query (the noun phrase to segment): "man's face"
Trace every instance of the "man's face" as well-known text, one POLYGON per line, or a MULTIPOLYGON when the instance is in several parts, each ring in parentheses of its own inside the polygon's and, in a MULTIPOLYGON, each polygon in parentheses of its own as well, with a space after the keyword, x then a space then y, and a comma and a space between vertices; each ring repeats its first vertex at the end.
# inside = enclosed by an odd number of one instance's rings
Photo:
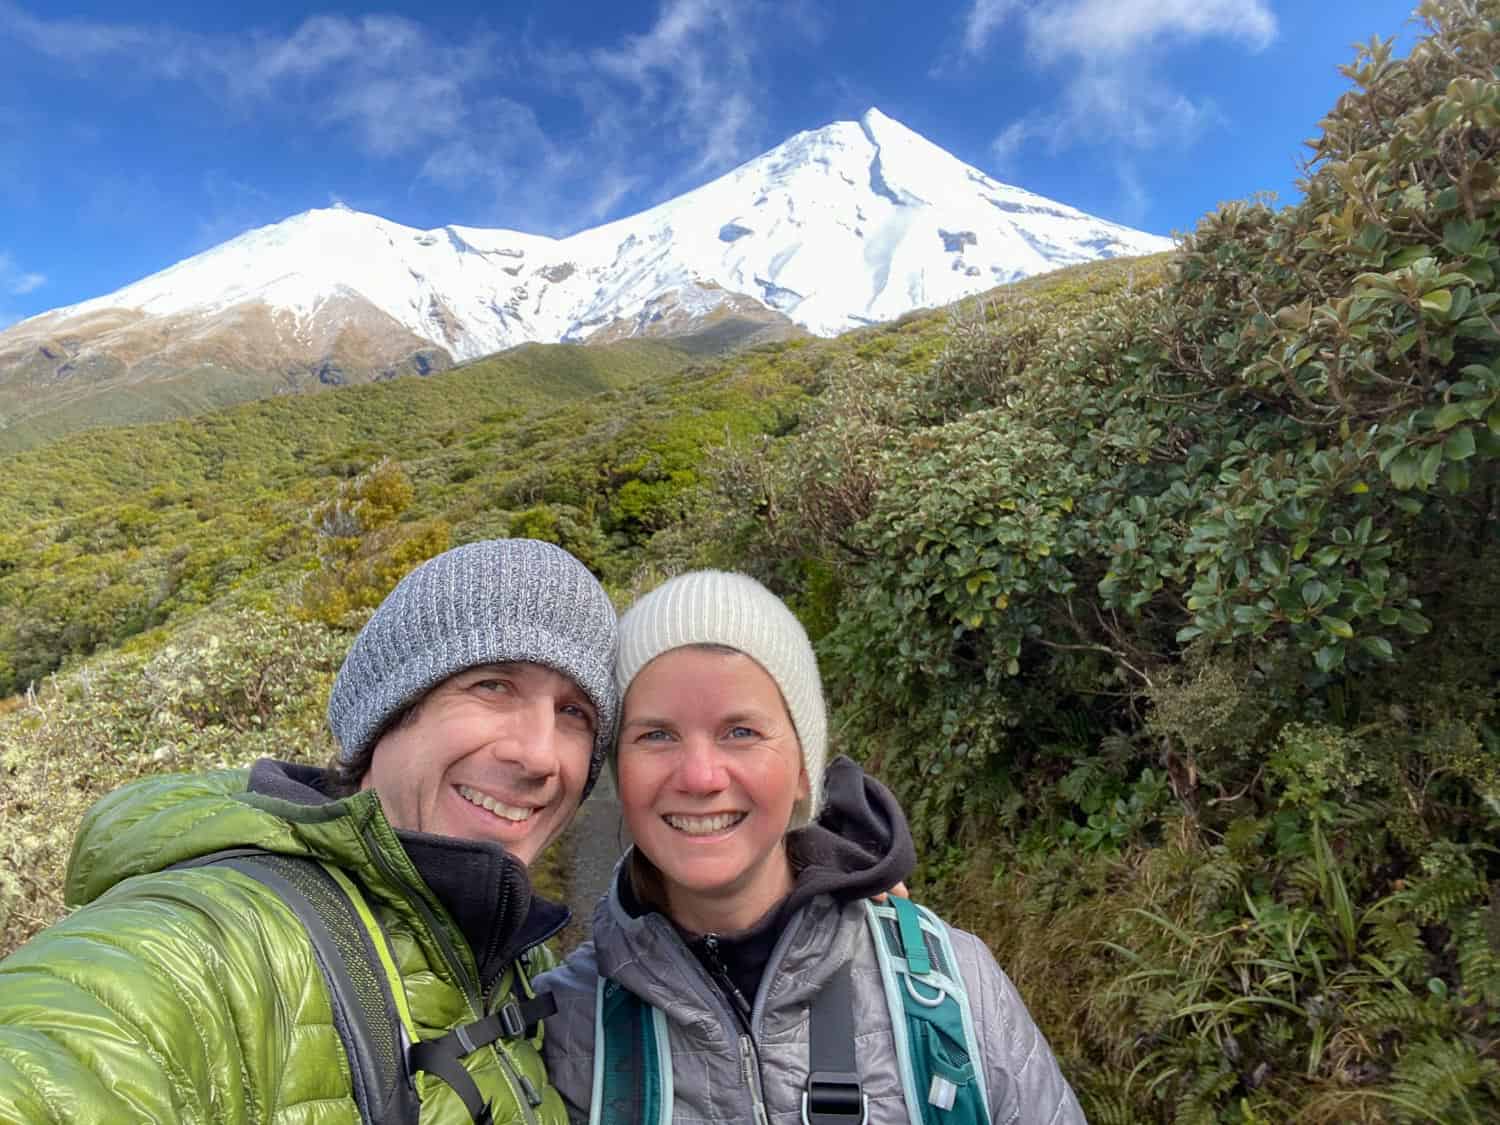
POLYGON ((419 701, 413 714, 380 737, 360 789, 375 788, 388 819, 396 828, 454 837, 498 842, 528 866, 568 824, 579 804, 588 775, 598 717, 587 695, 571 680, 550 668, 526 663, 484 665, 461 672, 440 683, 419 701))

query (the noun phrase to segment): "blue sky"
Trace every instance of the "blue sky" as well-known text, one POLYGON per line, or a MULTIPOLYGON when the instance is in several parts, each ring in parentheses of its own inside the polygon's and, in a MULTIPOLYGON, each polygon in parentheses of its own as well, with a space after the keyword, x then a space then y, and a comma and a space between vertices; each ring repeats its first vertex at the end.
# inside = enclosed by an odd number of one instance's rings
POLYGON ((455 223, 561 235, 634 212, 693 187, 797 133, 877 107, 990 175, 1115 220, 1163 234, 1187 229, 1218 202, 1270 190, 1291 201, 1304 141, 1347 83, 1336 71, 1373 34, 1413 41, 1412 0, 736 0, 443 2, 306 6, 165 0, 87 3, 0 0, 0 324, 110 291, 248 229, 336 201, 420 228, 455 223))

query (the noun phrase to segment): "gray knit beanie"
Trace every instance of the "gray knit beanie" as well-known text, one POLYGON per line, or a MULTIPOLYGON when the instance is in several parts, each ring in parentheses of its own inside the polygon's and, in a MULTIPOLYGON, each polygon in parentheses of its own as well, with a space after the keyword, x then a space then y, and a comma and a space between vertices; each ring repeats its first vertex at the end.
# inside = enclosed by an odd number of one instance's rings
POLYGON ((620 620, 620 648, 615 673, 621 699, 638 673, 654 658, 676 648, 696 644, 721 644, 750 656, 767 672, 778 687, 798 737, 810 788, 809 799, 794 806, 790 828, 807 826, 821 810, 827 743, 827 720, 816 657, 803 627, 781 599, 747 575, 717 571, 696 571, 674 577, 637 601, 620 620))
POLYGON ((484 663, 531 662, 553 669, 575 682, 594 705, 598 718, 585 797, 593 785, 616 730, 620 700, 611 674, 616 642, 616 613, 606 593, 582 563, 559 547, 535 539, 486 540, 458 547, 424 562, 402 579, 360 631, 338 674, 328 704, 328 721, 346 764, 366 753, 395 716, 451 675, 484 663))

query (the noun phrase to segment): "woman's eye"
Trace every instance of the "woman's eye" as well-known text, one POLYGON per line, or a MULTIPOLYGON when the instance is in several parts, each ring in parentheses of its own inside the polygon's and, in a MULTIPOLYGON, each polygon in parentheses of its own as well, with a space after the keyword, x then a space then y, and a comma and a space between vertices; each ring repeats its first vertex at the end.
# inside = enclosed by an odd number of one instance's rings
POLYGON ((473 687, 489 692, 502 692, 510 689, 508 684, 505 680, 489 678, 480 680, 474 682, 473 687))
POLYGON ((729 729, 727 734, 730 739, 744 739, 757 737, 757 732, 751 728, 743 726, 736 726, 729 729))
POLYGON ((670 733, 663 729, 659 728, 641 731, 638 735, 636 740, 644 742, 662 742, 670 740, 670 733))

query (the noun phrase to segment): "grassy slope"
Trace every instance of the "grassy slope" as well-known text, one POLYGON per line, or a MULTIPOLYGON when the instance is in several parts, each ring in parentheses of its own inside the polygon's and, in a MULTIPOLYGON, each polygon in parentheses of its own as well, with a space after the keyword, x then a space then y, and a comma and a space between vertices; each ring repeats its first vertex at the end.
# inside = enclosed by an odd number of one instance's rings
MULTIPOLYGON (((397 459, 413 490, 394 532, 443 523, 454 542, 533 529, 517 521, 548 515, 613 588, 624 592, 661 526, 680 554, 707 548, 671 525, 686 509, 727 436, 742 443, 796 428, 802 410, 840 373, 869 362, 920 370, 941 350, 952 313, 940 309, 829 341, 795 339, 700 364, 661 344, 635 343, 595 349, 538 345, 439 375, 249 404, 190 420, 80 434, 5 459, 0 485, 0 670, 18 693, 36 680, 36 695, 10 699, 0 721, 0 952, 58 915, 62 866, 78 819, 92 799, 142 772, 247 762, 262 753, 319 760, 329 752, 320 707, 350 633, 298 616, 300 583, 321 568, 308 516, 356 474, 387 456, 397 459), (59 659, 71 669, 47 678, 59 659)), ((1077 302, 1144 272, 1138 264, 1107 263, 1029 281, 993 300, 1034 292, 1077 302)), ((974 318, 981 304, 970 303, 955 315, 974 318)), ((379 550, 390 529, 368 537, 379 550)))

